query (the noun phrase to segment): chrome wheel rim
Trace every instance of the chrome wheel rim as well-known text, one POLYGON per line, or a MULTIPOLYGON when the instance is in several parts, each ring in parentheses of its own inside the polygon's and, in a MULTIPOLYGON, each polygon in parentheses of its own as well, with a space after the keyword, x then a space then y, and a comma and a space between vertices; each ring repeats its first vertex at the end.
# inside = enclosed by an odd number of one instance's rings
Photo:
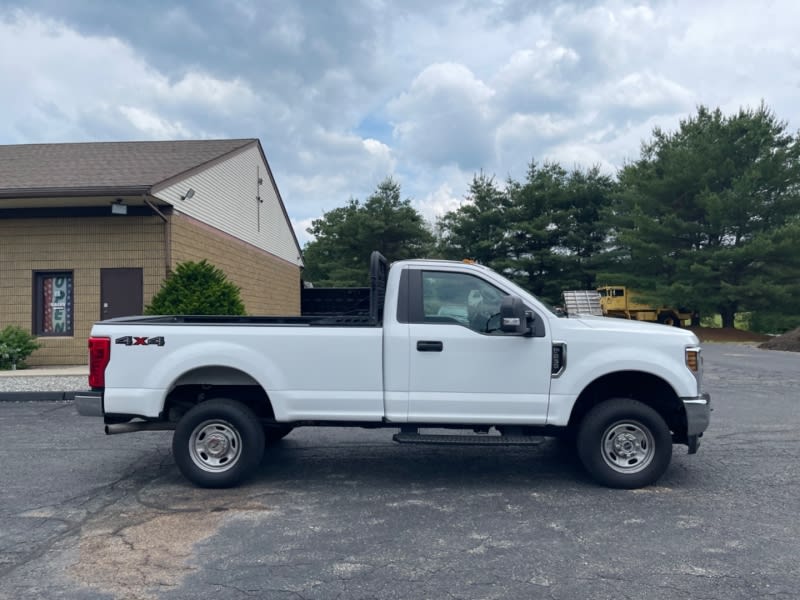
POLYGON ((192 460, 203 471, 219 473, 230 469, 240 460, 242 443, 240 433, 229 423, 222 420, 209 420, 200 424, 193 430, 189 442, 189 449, 192 460))
POLYGON ((628 474, 643 471, 652 461, 655 454, 655 444, 653 436, 649 429, 638 422, 630 421, 621 421, 613 424, 605 430, 601 444, 601 451, 605 463, 616 472, 628 474))

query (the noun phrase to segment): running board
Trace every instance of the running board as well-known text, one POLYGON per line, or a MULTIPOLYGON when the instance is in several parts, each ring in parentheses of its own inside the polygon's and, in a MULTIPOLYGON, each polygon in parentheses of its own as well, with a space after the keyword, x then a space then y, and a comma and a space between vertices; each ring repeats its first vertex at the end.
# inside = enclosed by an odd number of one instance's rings
POLYGON ((398 443, 407 444, 448 445, 475 445, 508 446, 537 445, 543 442, 543 438, 537 436, 507 435, 464 435, 442 434, 425 434, 400 432, 393 436, 393 440, 398 443))

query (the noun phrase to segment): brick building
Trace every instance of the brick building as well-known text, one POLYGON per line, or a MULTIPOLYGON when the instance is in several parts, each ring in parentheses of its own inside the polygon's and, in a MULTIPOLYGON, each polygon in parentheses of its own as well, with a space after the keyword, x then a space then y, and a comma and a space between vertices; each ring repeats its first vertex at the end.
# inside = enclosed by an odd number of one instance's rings
POLYGON ((176 263, 205 259, 223 270, 239 288, 248 314, 300 314, 301 251, 259 140, 255 139, 225 140, 12 145, 0 146, 0 328, 13 324, 31 330, 42 347, 27 360, 30 365, 80 364, 86 361, 86 341, 93 321, 141 313, 176 263))

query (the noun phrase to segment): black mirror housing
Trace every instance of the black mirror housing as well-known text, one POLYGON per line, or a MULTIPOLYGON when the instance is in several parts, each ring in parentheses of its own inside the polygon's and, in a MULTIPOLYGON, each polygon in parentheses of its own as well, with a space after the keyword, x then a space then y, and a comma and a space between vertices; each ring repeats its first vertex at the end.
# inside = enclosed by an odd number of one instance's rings
POLYGON ((502 301, 500 307, 500 318, 501 316, 500 330, 505 333, 512 335, 518 335, 522 336, 531 334, 531 323, 532 315, 528 311, 522 300, 516 296, 506 296, 502 301))

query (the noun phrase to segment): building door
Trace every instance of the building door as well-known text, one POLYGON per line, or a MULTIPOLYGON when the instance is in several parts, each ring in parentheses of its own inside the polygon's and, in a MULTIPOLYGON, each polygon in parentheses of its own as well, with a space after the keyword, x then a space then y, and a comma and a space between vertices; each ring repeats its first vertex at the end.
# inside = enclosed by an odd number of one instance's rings
POLYGON ((101 272, 101 319, 107 319, 124 316, 141 315, 143 310, 143 274, 141 268, 103 268, 101 272))

